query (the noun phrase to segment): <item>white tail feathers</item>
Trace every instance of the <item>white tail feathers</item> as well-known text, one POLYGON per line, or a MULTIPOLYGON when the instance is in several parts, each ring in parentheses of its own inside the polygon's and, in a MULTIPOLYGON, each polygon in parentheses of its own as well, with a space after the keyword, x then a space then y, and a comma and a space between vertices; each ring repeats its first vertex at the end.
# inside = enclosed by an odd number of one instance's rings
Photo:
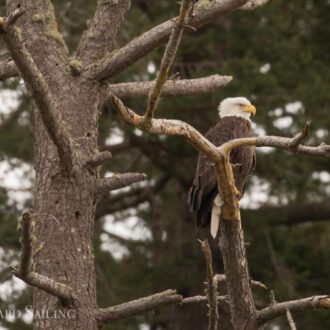
POLYGON ((220 220, 221 210, 222 204, 223 206, 223 201, 220 196, 220 194, 217 194, 216 198, 214 200, 211 214, 211 218, 210 231, 213 238, 216 238, 218 231, 220 220))

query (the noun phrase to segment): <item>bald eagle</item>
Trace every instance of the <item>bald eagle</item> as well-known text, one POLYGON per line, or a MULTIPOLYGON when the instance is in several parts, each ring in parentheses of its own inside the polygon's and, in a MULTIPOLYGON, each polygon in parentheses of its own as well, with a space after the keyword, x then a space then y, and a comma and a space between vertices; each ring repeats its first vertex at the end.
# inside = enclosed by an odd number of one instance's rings
MULTIPOLYGON (((187 201, 190 211, 195 213, 197 224, 200 228, 206 226, 211 222, 210 227, 211 234, 214 239, 217 235, 223 202, 218 192, 218 184, 215 170, 213 165, 207 157, 200 153, 198 160, 195 178, 189 191, 187 201)), ((251 137, 252 133, 250 118, 251 114, 255 115, 256 109, 246 97, 236 97, 234 98, 227 98, 221 102, 218 108, 220 120, 212 127, 207 132, 205 137, 217 147, 230 140, 238 138, 251 137)), ((235 185, 239 193, 239 199, 243 196, 246 183, 248 178, 255 167, 256 161, 254 147, 239 147, 232 150, 230 157, 230 161, 233 165, 233 170, 235 185)))

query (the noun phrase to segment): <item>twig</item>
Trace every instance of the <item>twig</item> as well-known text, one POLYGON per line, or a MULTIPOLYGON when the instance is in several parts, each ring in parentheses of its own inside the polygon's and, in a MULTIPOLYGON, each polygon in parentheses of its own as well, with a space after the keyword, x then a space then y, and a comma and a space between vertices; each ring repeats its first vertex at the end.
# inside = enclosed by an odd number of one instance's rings
POLYGON ((181 295, 177 294, 176 290, 166 290, 166 291, 132 301, 124 303, 123 304, 107 308, 99 309, 96 313, 96 318, 102 323, 110 323, 136 315, 166 306, 168 305, 181 303, 183 299, 181 295))
MULTIPOLYGON (((164 97, 167 96, 177 96, 192 95, 206 93, 210 92, 217 88, 227 85, 233 78, 229 76, 212 75, 212 76, 194 79, 172 80, 168 80, 163 87, 160 96, 164 97)), ((140 82, 121 83, 117 84, 109 85, 109 95, 112 93, 116 95, 119 98, 131 98, 144 97, 148 95, 152 86, 156 83, 153 81, 144 81, 140 82)))
POLYGON ((89 165, 93 167, 96 167, 102 164, 106 161, 112 157, 112 155, 110 151, 104 151, 94 155, 93 156, 88 162, 87 160, 87 165, 89 165))
POLYGON ((170 68, 173 62, 180 42, 184 27, 186 18, 188 12, 191 7, 192 1, 190 0, 181 0, 180 15, 176 21, 176 25, 173 27, 171 35, 163 56, 160 67, 158 77, 149 94, 147 107, 145 114, 145 125, 150 126, 152 118, 154 117, 154 113, 158 103, 162 89, 167 79, 170 68))
POLYGON ((22 219, 20 223, 21 231, 21 243, 22 245, 20 261, 18 269, 12 267, 11 272, 17 277, 21 279, 28 284, 32 286, 40 289, 61 299, 65 304, 73 303, 77 298, 72 288, 71 288, 64 284, 59 283, 47 277, 32 271, 33 259, 33 251, 32 247, 33 241, 33 230, 34 222, 32 221, 32 217, 31 212, 23 213, 22 219))
POLYGON ((287 310, 286 313, 287 319, 291 330, 296 330, 296 326, 291 314, 290 310, 287 310))
POLYGON ((147 175, 143 173, 126 173, 120 174, 118 173, 110 177, 102 179, 98 179, 96 182, 95 191, 98 193, 104 194, 109 192, 115 190, 125 187, 137 182, 143 181, 147 179, 147 175))
POLYGON ((290 143, 289 146, 290 148, 295 149, 296 149, 301 142, 309 135, 310 121, 307 121, 304 128, 292 138, 290 143))
POLYGON ((207 286, 206 295, 208 299, 209 317, 209 321, 208 330, 216 330, 218 325, 219 317, 218 309, 217 302, 218 304, 217 293, 217 280, 214 276, 212 262, 212 257, 210 247, 206 239, 205 241, 199 241, 201 245, 204 254, 207 272, 207 286))

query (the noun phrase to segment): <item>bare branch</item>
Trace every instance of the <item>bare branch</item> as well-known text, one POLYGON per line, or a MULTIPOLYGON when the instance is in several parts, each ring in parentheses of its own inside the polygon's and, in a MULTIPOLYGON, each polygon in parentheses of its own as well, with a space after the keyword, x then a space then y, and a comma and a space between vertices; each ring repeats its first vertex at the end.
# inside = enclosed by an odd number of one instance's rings
MULTIPOLYGON (((112 77, 125 69, 154 49, 165 43, 168 39, 176 22, 171 19, 155 27, 136 38, 120 49, 113 52, 106 57, 95 67, 92 65, 86 69, 91 70, 87 74, 95 78, 104 79, 112 77)), ((204 6, 195 5, 195 13, 187 20, 186 24, 194 28, 198 28, 207 24, 219 17, 230 13, 245 4, 249 0, 214 0, 209 2, 204 6)), ((192 29, 187 29, 188 31, 192 31, 192 29)))
POLYGON ((21 279, 28 284, 34 287, 38 288, 63 300, 67 302, 71 302, 77 299, 76 295, 72 289, 64 284, 55 281, 47 277, 32 271, 33 263, 33 250, 32 246, 33 242, 33 235, 32 235, 34 223, 32 220, 32 216, 30 212, 28 212, 23 214, 21 222, 19 224, 21 228, 21 241, 22 247, 20 261, 18 269, 12 267, 11 272, 17 277, 21 279))
POLYGON ((97 319, 102 323, 110 323, 126 318, 146 312, 169 305, 174 304, 180 303, 184 300, 181 295, 177 294, 176 290, 166 290, 166 291, 132 301, 124 303, 120 305, 115 306, 97 310, 96 315, 97 319))
POLYGON ((122 0, 118 1, 110 0, 98 0, 98 4, 93 18, 89 23, 89 28, 84 33, 78 48, 78 56, 82 61, 84 65, 89 64, 93 61, 96 61, 100 59, 110 50, 117 35, 118 31, 123 19, 124 15, 130 6, 130 0, 122 0))
POLYGON ((311 310, 317 308, 323 308, 330 309, 330 296, 326 295, 319 296, 314 296, 306 298, 295 300, 279 303, 274 303, 258 312, 257 313, 257 317, 256 319, 259 326, 264 324, 269 321, 281 315, 285 315, 287 310, 289 310, 292 312, 302 312, 307 310, 311 310))
POLYGON ((291 330, 296 330, 296 326, 291 314, 290 310, 287 310, 286 313, 287 319, 291 330))
POLYGON ((186 18, 188 12, 191 7, 192 1, 190 0, 181 0, 180 14, 175 25, 172 30, 169 41, 166 47, 161 63, 158 76, 156 81, 151 90, 149 94, 147 107, 145 114, 145 123, 149 126, 154 115, 155 110, 157 107, 162 89, 167 79, 170 68, 174 60, 181 38, 183 31, 186 18))
POLYGON ((19 76, 19 72, 14 61, 10 60, 6 60, 8 61, 4 61, 0 62, 0 81, 11 77, 15 77, 19 76))
POLYGON ((290 138, 274 136, 263 136, 255 138, 247 138, 235 139, 227 142, 219 147, 226 155, 233 149, 240 146, 252 146, 263 147, 265 146, 272 147, 289 151, 304 154, 315 156, 320 156, 330 158, 330 146, 323 143, 316 147, 307 146, 299 144, 303 139, 307 136, 309 128, 309 122, 307 122, 305 128, 294 137, 290 138))
MULTIPOLYGON (((182 305, 196 303, 204 302, 208 302, 208 297, 206 296, 202 296, 198 295, 200 296, 196 296, 184 298, 182 302, 181 303, 182 305)), ((217 301, 221 301, 228 302, 228 296, 217 296, 217 301)))
POLYGON ((251 0, 246 3, 246 4, 239 8, 241 10, 252 10, 267 3, 270 0, 251 0))
POLYGON ((219 316, 217 302, 218 304, 217 293, 217 281, 214 277, 212 262, 212 257, 210 247, 206 239, 205 241, 200 241, 201 245, 204 255, 206 264, 207 274, 207 287, 206 294, 208 299, 209 317, 209 321, 208 330, 216 330, 218 326, 219 316))
POLYGON ((17 42, 15 35, 16 31, 10 23, 16 17, 14 11, 12 20, 8 19, 4 25, 2 25, 1 34, 13 59, 17 65, 22 76, 26 84, 28 90, 39 109, 44 124, 50 136, 57 147, 59 155, 63 165, 69 170, 73 167, 72 150, 72 143, 69 134, 66 130, 60 113, 57 108, 50 90, 45 79, 37 67, 32 57, 22 42, 17 42))
POLYGON ((113 196, 109 195, 98 204, 96 216, 98 217, 107 214, 113 213, 131 207, 135 207, 140 204, 144 202, 149 201, 151 195, 156 195, 158 191, 160 191, 168 181, 170 178, 169 174, 165 173, 156 181, 154 185, 145 187, 141 187, 136 189, 132 189, 127 192, 119 193, 113 196))
MULTIPOLYGON (((222 87, 226 85, 232 80, 231 76, 212 75, 212 76, 194 79, 172 80, 168 80, 165 84, 161 92, 160 96, 177 96, 194 95, 211 92, 217 88, 222 87)), ((144 81, 140 82, 121 83, 117 84, 109 85, 109 94, 113 93, 119 98, 131 98, 144 97, 148 95, 151 89, 155 82, 153 81, 144 81)), ((111 98, 111 95, 108 97, 111 98)))
POLYGON ((126 173, 120 174, 118 173, 111 177, 97 180, 95 190, 98 193, 104 194, 109 192, 110 191, 116 190, 130 185, 137 182, 143 181, 147 179, 147 175, 143 173, 126 173))
POLYGON ((106 161, 112 157, 112 153, 109 151, 104 151, 94 155, 93 156, 87 163, 87 165, 94 167, 96 167, 102 164, 106 161))

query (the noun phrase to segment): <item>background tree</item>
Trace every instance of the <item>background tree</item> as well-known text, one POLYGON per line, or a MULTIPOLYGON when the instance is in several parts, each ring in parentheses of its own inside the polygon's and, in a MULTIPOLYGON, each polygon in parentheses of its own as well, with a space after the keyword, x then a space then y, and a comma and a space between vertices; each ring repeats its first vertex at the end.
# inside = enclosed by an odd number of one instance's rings
MULTIPOLYGON (((329 143, 327 118, 329 78, 327 66, 329 50, 327 39, 329 25, 326 20, 329 9, 327 1, 298 1, 294 3, 279 1, 249 12, 238 12, 215 21, 212 25, 185 36, 174 65, 173 72, 179 71, 181 78, 198 77, 215 73, 234 75, 234 81, 219 92, 202 96, 166 99, 161 101, 158 116, 184 119, 203 132, 216 118, 216 106, 223 97, 235 95, 244 95, 252 99, 258 110, 258 132, 291 136, 308 119, 312 119, 312 135, 308 142, 315 144, 322 141, 329 143)), ((197 242, 192 218, 185 205, 185 194, 192 180, 197 155, 193 149, 180 139, 152 136, 127 128, 110 105, 105 105, 101 115, 99 144, 113 153, 112 161, 102 168, 103 173, 121 171, 136 171, 147 172, 152 181, 145 186, 137 187, 134 193, 126 192, 111 196, 100 203, 97 212, 99 218, 96 222, 96 269, 100 287, 99 302, 105 306, 111 301, 115 304, 172 287, 187 296, 201 293, 205 269, 201 251, 197 242), (144 227, 144 234, 137 239, 117 236, 109 230, 109 223, 126 219, 133 211, 137 225, 144 227), (111 243, 126 247, 126 255, 119 259, 103 249, 111 243), (123 142, 108 147, 106 139, 115 132, 123 136, 123 142), (136 211, 131 209, 139 205, 136 211)), ((327 222, 313 222, 329 219, 327 162, 324 158, 292 157, 281 151, 258 152, 258 167, 251 185, 251 198, 244 203, 250 207, 244 214, 250 271, 253 278, 260 279, 275 291, 278 300, 291 299, 329 291, 327 271, 329 264, 327 254, 329 243, 329 226, 327 222), (252 190, 266 190, 268 197, 258 204, 252 190), (264 260, 271 260, 266 266, 264 260)), ((120 30, 116 48, 123 46, 134 36, 176 15, 178 7, 174 2, 160 1, 152 4, 147 1, 135 1, 120 30)), ((20 97, 22 102, 12 119, 2 126, 1 149, 5 160, 14 157, 20 160, 13 166, 18 166, 21 161, 31 162, 31 131, 25 96, 20 97)), ((117 323, 116 328, 135 329, 137 324, 146 323, 154 327, 178 329, 205 324, 206 310, 199 305, 161 311, 152 316, 148 314, 117 323)), ((83 10, 77 0, 66 6, 59 1, 56 5, 61 30, 64 34, 72 54, 78 43, 85 20, 91 16, 96 4, 91 0, 83 10)), ((9 262, 16 253, 9 252, 19 248, 13 213, 18 212, 12 207, 8 210, 7 194, 4 189, 2 196, 3 214, 1 225, 2 241, 9 262)), ((164 50, 158 49, 112 80, 117 82, 155 78, 151 63, 158 65, 164 50)), ((325 329, 329 327, 326 314, 320 310, 312 313, 300 314, 296 321, 298 327, 303 324, 304 329, 325 329)), ((16 306, 25 306, 28 298, 24 296, 12 295, 4 304, 14 302, 16 306)), ((125 104, 144 111, 145 99, 132 99, 125 104)), ((258 302, 263 306, 269 298, 261 289, 257 293, 258 302)), ((18 80, 3 81, 3 88, 17 88, 18 80)), ((10 326, 22 329, 21 322, 10 326)), ((8 279, 8 272, 2 272, 3 277, 8 279)), ((284 320, 275 321, 282 326, 284 320)))

